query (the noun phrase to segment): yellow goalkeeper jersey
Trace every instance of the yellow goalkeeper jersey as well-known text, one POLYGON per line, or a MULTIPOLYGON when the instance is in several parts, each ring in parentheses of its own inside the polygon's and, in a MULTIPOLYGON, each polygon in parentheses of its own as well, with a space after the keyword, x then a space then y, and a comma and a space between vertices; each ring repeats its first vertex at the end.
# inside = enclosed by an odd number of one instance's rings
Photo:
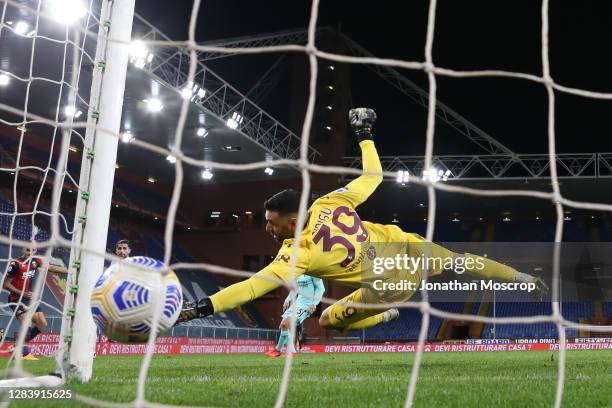
MULTIPOLYGON (((384 225, 361 221, 355 209, 371 195, 382 181, 382 169, 374 143, 369 140, 360 142, 362 153, 364 174, 344 187, 316 200, 308 210, 308 221, 301 234, 295 270, 295 275, 307 274, 311 276, 328 279, 358 288, 362 282, 361 267, 367 254, 362 250, 364 245, 373 242, 380 243, 384 242, 397 243, 412 241, 422 242, 423 238, 415 234, 407 234, 394 225, 384 225)), ((211 297, 215 312, 219 312, 233 308, 250 301, 280 286, 279 280, 289 280, 294 247, 294 239, 287 239, 283 243, 275 259, 266 267, 249 279, 226 288, 211 297)))
MULTIPOLYGON (((394 246, 388 253, 402 253, 407 251, 407 242, 425 242, 418 234, 410 234, 393 225, 383 225, 360 220, 355 207, 361 203, 360 199, 369 191, 358 188, 370 186, 356 183, 335 191, 315 201, 310 208, 308 222, 301 235, 296 264, 295 275, 303 274, 328 279, 354 287, 363 285, 363 267, 375 256, 381 256, 382 244, 387 243, 394 246)), ((294 240, 286 239, 273 262, 265 269, 284 281, 289 277, 294 240)))
MULTIPOLYGON (((364 173, 346 186, 316 200, 308 210, 308 219, 300 238, 294 276, 305 274, 315 277, 332 280, 353 287, 369 287, 373 278, 396 282, 406 279, 416 283, 420 282, 423 272, 422 266, 410 272, 402 268, 387 270, 384 276, 372 274, 372 263, 367 262, 377 257, 386 258, 404 254, 414 259, 424 256, 426 244, 424 238, 417 234, 404 232, 399 227, 361 221, 355 209, 371 195, 382 181, 382 168, 373 141, 368 140, 360 142, 364 173)), ((294 247, 294 239, 286 239, 275 259, 266 267, 248 279, 228 287, 210 297, 216 313, 231 309, 251 301, 276 288, 289 279, 294 247)), ((485 269, 466 269, 467 272, 484 279, 495 279, 514 282, 517 278, 517 270, 489 259, 479 258, 485 269)), ((456 256, 454 252, 434 243, 429 243, 429 258, 444 259, 456 256)), ((372 294, 377 300, 402 301, 410 297, 410 292, 401 291, 393 294, 385 293, 372 294), (397 295, 403 298, 392 299, 397 295)), ((430 277, 442 273, 442 265, 428 266, 430 277)), ((466 253, 464 257, 475 257, 466 253)))

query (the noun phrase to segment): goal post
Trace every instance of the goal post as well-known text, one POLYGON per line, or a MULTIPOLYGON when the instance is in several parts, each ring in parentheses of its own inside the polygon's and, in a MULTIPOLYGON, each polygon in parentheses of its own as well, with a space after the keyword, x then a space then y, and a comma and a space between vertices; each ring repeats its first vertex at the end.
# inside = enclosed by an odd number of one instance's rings
POLYGON ((73 243, 93 252, 86 252, 72 247, 60 339, 60 351, 59 360, 64 378, 87 382, 91 379, 96 340, 96 329, 90 309, 90 297, 97 278, 103 273, 104 258, 93 253, 105 253, 111 206, 118 143, 129 54, 129 50, 135 5, 135 0, 104 0, 102 4, 88 116, 79 182, 81 191, 77 200, 73 243))

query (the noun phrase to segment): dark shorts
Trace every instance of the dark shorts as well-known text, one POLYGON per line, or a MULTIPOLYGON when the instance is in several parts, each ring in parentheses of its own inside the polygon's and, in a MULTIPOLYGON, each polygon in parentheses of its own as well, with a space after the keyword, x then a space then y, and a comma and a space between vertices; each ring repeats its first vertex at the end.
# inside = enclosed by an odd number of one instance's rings
MULTIPOLYGON (((11 310, 15 312, 15 317, 19 317, 28 310, 23 305, 28 306, 30 302, 30 299, 25 299, 25 298, 20 302, 24 304, 16 305, 12 304, 8 306, 12 309, 11 310)), ((40 305, 36 308, 35 312, 42 312, 40 305)), ((16 300, 14 301, 9 301, 9 303, 15 303, 18 301, 16 300)))

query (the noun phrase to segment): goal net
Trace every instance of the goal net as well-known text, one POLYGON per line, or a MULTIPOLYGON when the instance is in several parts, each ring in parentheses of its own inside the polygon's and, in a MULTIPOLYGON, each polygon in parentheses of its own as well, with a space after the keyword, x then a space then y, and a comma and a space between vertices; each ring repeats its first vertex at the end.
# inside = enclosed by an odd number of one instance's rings
MULTIPOLYGON (((10 298, 7 307, 14 311, 6 323, 7 330, 17 320, 21 323, 12 356, 22 354, 31 323, 38 309, 58 312, 62 318, 52 320, 57 330, 61 327, 57 355, 59 377, 74 377, 86 382, 90 378, 96 337, 88 300, 95 281, 102 271, 112 195, 119 126, 131 34, 134 1, 116 2, 53 0, 33 2, 3 2, 0 23, 0 44, 4 55, 0 76, 3 91, 0 98, 3 153, 4 197, 2 201, 2 240, 5 262, 11 262, 21 256, 27 272, 23 272, 24 283, 18 299, 10 298), (57 303, 42 302, 41 297, 47 282, 53 290, 57 303), (47 275, 50 270, 66 273, 65 281, 47 275), (44 272, 34 279, 36 269, 44 272)), ((23 376, 22 358, 17 358, 7 373, 12 377, 23 376)), ((46 321, 36 323, 44 329, 46 321)), ((8 279, 5 272, 3 282, 8 279)))
MULTIPOLYGON (((174 88, 180 104, 172 150, 137 139, 131 141, 134 148, 173 159, 175 174, 164 238, 164 263, 171 269, 190 268, 237 276, 250 276, 250 272, 205 264, 171 264, 173 237, 186 164, 210 172, 219 169, 242 171, 289 165, 298 169, 303 180, 296 236, 299 241, 311 192, 310 177, 319 174, 358 175, 362 172, 351 168, 321 166, 313 163, 309 143, 315 108, 319 59, 351 64, 369 64, 423 71, 429 82, 428 116, 424 157, 425 170, 432 168, 436 111, 436 77, 506 77, 526 81, 545 88, 548 95, 548 150, 552 191, 506 190, 484 190, 440 183, 430 178, 411 177, 403 181, 424 186, 429 194, 426 241, 432 242, 436 217, 436 190, 483 197, 515 196, 530 197, 554 203, 557 217, 555 243, 561 242, 565 207, 611 212, 611 205, 574 201, 563 197, 559 188, 555 144, 555 92, 563 92, 587 98, 612 99, 612 95, 572 88, 556 83, 551 76, 548 47, 548 0, 542 0, 542 76, 504 71, 457 71, 436 66, 431 55, 435 38, 436 0, 430 0, 424 62, 330 54, 317 48, 316 35, 319 1, 313 0, 306 44, 274 45, 248 48, 203 46, 196 43, 197 16, 203 6, 199 0, 194 0, 186 41, 172 41, 160 35, 145 35, 132 30, 135 0, 93 1, 82 3, 72 0, 27 1, 0 0, 0 112, 2 197, 0 202, 2 261, 7 262, 20 256, 22 248, 36 248, 45 273, 32 288, 32 298, 16 339, 16 355, 21 354, 36 305, 53 308, 62 316, 57 358, 62 379, 74 378, 87 382, 91 377, 96 334, 88 302, 93 284, 102 271, 105 259, 118 260, 105 253, 118 140, 132 137, 119 126, 127 65, 153 70, 163 62, 147 50, 162 49, 167 59, 180 58, 185 70, 174 82, 162 77, 174 88), (298 146, 287 141, 283 148, 296 150, 296 158, 267 160, 245 164, 221 163, 189 156, 182 149, 190 105, 196 98, 210 103, 209 110, 216 107, 232 129, 245 132, 259 119, 245 103, 234 105, 205 88, 198 56, 203 52, 242 54, 295 52, 307 55, 310 75, 309 98, 298 146), (68 270, 63 308, 40 301, 49 265, 65 266, 68 270)), ((418 309, 422 317, 415 358, 411 369, 405 405, 412 407, 431 316, 486 323, 554 323, 560 339, 555 407, 561 407, 565 378, 565 328, 582 328, 600 332, 608 328, 581 325, 565 319, 559 308, 559 249, 556 245, 553 262, 552 315, 504 318, 450 313, 431 306, 425 291, 421 301, 401 303, 396 307, 418 309)), ((143 406, 148 373, 153 356, 153 335, 142 362, 137 385, 137 397, 129 406, 143 406)), ((284 405, 294 357, 287 355, 275 405, 284 405)), ((10 360, 6 376, 14 378, 29 376, 19 358, 10 360)), ((100 406, 111 404, 78 394, 79 401, 100 406)), ((6 302, 7 327, 18 318, 6 302)), ((396 172, 384 172, 384 177, 397 180, 396 172)), ((13 305, 25 303, 22 295, 13 305)), ((338 300, 323 298, 328 305, 338 300)), ((284 286, 294 287, 292 280, 284 286)))

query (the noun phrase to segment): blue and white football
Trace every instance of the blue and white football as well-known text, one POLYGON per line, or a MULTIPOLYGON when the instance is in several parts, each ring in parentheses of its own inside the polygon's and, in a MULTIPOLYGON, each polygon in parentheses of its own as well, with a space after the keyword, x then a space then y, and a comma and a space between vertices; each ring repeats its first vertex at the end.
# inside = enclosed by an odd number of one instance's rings
POLYGON ((161 334, 174 325, 182 308, 183 300, 181 285, 175 273, 171 270, 162 276, 164 267, 163 263, 152 258, 138 256, 125 259, 128 263, 115 263, 106 269, 95 285, 91 298, 91 308, 93 317, 97 325, 111 340, 130 343, 147 342, 150 333, 157 300, 163 303, 163 309, 157 326, 157 335, 161 334), (142 267, 146 267, 153 270, 143 270, 142 267))

